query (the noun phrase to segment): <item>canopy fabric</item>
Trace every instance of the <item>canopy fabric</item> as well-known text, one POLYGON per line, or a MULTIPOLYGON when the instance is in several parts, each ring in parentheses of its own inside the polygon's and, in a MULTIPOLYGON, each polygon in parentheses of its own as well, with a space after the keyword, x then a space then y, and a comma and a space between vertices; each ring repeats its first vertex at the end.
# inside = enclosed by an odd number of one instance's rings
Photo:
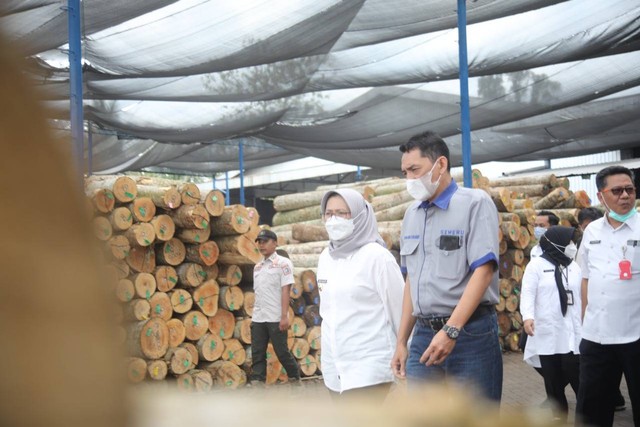
MULTIPOLYGON (((448 139, 454 165, 461 165, 457 27, 453 0, 244 0, 238 3, 219 0, 150 0, 146 2, 83 0, 84 113, 92 125, 93 149, 92 168, 102 174, 144 169, 208 174, 238 169, 238 145, 243 142, 246 170, 309 156, 361 166, 399 168, 399 145, 416 133, 433 129, 448 139)), ((472 161, 547 159, 637 146, 640 124, 637 112, 640 99, 640 3, 634 0, 479 0, 467 3, 472 145, 472 161)), ((22 45, 28 61, 25 68, 50 112, 54 129, 68 135, 69 95, 65 0, 12 0, 0 3, 0 27, 7 37, 22 45)))

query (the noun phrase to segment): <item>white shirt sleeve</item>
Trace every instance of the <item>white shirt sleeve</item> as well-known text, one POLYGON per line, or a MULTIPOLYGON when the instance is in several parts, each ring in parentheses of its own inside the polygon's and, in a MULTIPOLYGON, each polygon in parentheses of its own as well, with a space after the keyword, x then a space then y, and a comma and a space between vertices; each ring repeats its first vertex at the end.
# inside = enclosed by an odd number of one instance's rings
POLYGON ((526 266, 522 281, 520 307, 520 309, 523 320, 531 319, 535 321, 535 301, 539 282, 541 278, 539 273, 540 263, 536 262, 538 258, 530 260, 532 261, 526 266))

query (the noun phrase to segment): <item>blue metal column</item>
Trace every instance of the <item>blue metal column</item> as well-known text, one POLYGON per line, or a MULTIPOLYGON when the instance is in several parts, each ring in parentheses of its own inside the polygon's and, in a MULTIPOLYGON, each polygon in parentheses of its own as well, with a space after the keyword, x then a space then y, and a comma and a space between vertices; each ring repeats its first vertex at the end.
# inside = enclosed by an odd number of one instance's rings
POLYGON ((458 0, 457 15, 458 19, 459 49, 459 69, 460 91, 461 117, 462 153, 463 167, 463 178, 464 186, 468 188, 472 188, 471 163, 470 115, 469 106, 468 71, 467 44, 466 33, 466 0, 458 0))
POLYGON ((87 152, 87 176, 91 176, 93 174, 92 165, 93 143, 91 122, 88 122, 88 136, 87 145, 88 143, 87 152))
POLYGON ((230 205, 230 196, 229 181, 229 177, 228 172, 225 172, 225 178, 226 190, 225 201, 227 206, 230 205))
POLYGON ((69 48, 70 86, 70 119, 75 161, 79 177, 83 176, 84 164, 83 112, 82 73, 81 28, 81 17, 80 0, 68 0, 68 26, 69 48))
POLYGON ((240 180, 240 204, 245 206, 244 178, 244 159, 243 140, 240 140, 239 147, 239 158, 240 180))
POLYGON ((362 179, 362 175, 361 168, 358 164, 356 174, 356 181, 361 181, 362 179))

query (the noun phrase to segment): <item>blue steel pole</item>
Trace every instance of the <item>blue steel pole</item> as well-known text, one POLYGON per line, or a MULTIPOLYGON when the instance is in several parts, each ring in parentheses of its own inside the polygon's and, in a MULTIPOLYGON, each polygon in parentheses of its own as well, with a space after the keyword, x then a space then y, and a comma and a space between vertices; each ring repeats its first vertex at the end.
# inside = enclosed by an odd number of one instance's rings
POLYGON ((92 131, 91 122, 88 122, 88 129, 87 152, 87 175, 90 176, 93 174, 92 166, 93 144, 92 131))
POLYGON ((71 133, 74 146, 74 156, 78 174, 81 179, 83 172, 84 144, 83 135, 83 107, 82 102, 83 98, 82 87, 82 74, 81 29, 81 17, 80 0, 68 0, 68 26, 69 48, 70 90, 70 113, 71 133))
POLYGON ((245 201, 244 180, 244 157, 243 142, 244 141, 240 140, 239 147, 239 158, 240 180, 240 203, 241 205, 245 205, 245 201))
POLYGON ((470 134, 471 130, 470 123, 468 76, 467 42, 466 33, 466 0, 458 0, 457 15, 458 20, 459 58, 460 101, 461 107, 461 124, 462 146, 463 174, 464 187, 472 188, 471 165, 471 143, 470 134))
POLYGON ((226 189, 225 202, 227 206, 230 205, 230 197, 229 180, 229 176, 228 172, 225 172, 225 179, 226 189))

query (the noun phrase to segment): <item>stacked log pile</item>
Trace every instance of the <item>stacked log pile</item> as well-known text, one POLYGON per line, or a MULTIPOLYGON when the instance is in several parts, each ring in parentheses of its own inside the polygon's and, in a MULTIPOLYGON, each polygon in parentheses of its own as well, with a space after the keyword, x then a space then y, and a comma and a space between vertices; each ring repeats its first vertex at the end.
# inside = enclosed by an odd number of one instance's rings
MULTIPOLYGON (((240 205, 225 206, 223 194, 215 189, 203 195, 195 184, 144 177, 118 176, 99 176, 86 179, 85 190, 93 216, 93 231, 104 250, 104 258, 114 282, 114 293, 123 308, 118 316, 123 326, 123 343, 129 356, 125 364, 130 382, 155 381, 172 381, 182 390, 205 391, 215 387, 235 388, 245 384, 250 370, 251 340, 250 328, 254 297, 252 285, 253 267, 262 257, 254 241, 260 229, 257 210, 240 205)), ((299 299, 305 302, 300 313, 293 318, 289 342, 305 376, 315 375, 319 366, 319 320, 315 284, 315 274, 311 271, 300 271, 295 278, 300 283, 292 288, 292 300, 299 299)), ((271 347, 268 354, 268 383, 287 379, 271 347)))
MULTIPOLYGON (((501 344, 505 350, 516 350, 523 323, 519 310, 519 299, 522 277, 532 249, 537 243, 532 236, 537 211, 548 210, 559 216, 562 225, 577 226, 577 214, 581 208, 588 207, 591 203, 586 193, 582 190, 570 191, 568 178, 559 179, 552 174, 536 177, 504 178, 489 180, 475 168, 472 172, 472 187, 483 189, 491 196, 499 213, 499 226, 498 233, 500 244, 499 254, 500 300, 497 306, 501 344)), ((272 229, 278 234, 280 247, 288 252, 296 267, 315 269, 319 256, 328 243, 328 237, 321 220, 319 205, 323 193, 337 186, 322 186, 311 192, 280 196, 274 198, 274 207, 277 212, 272 229)), ((361 191, 374 208, 380 232, 392 252, 398 259, 401 221, 407 207, 412 203, 412 199, 406 191, 404 178, 387 178, 379 180, 340 185, 361 191)), ((460 184, 462 175, 452 177, 460 184)))

